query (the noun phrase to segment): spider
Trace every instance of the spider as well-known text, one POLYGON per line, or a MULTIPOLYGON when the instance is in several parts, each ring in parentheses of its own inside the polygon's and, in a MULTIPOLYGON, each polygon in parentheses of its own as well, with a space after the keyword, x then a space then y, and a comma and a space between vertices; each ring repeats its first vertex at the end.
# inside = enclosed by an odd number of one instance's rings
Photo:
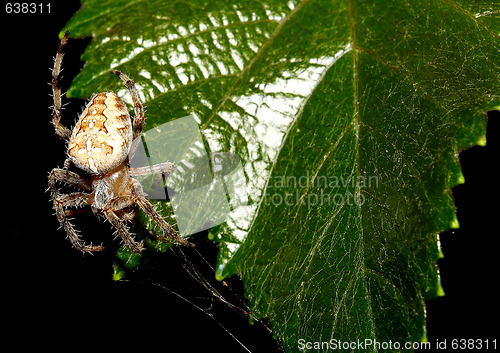
POLYGON ((69 39, 67 31, 61 40, 52 72, 52 89, 53 93, 52 122, 56 133, 67 142, 67 157, 62 168, 55 168, 50 172, 48 180, 49 190, 57 218, 73 246, 84 253, 104 250, 102 245, 85 244, 71 223, 68 216, 80 213, 75 208, 90 206, 94 214, 103 217, 109 221, 123 241, 133 253, 141 252, 144 242, 136 242, 127 225, 132 223, 138 206, 150 217, 161 230, 160 239, 173 243, 191 245, 188 241, 182 238, 174 229, 155 209, 147 199, 140 183, 131 177, 161 172, 167 175, 176 169, 173 163, 167 162, 149 167, 133 168, 128 167, 129 157, 133 155, 140 141, 145 120, 144 109, 139 99, 135 84, 127 75, 117 70, 111 71, 123 81, 132 98, 135 114, 133 122, 123 101, 111 92, 98 93, 92 97, 72 130, 61 125, 61 90, 59 86, 64 47, 69 39), (64 194, 57 188, 57 182, 62 182, 78 188, 83 191, 64 194))

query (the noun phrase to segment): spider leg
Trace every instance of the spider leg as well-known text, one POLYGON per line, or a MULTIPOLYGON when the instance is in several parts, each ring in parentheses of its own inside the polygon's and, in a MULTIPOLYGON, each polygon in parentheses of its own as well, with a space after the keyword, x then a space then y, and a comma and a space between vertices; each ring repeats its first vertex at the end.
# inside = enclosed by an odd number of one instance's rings
POLYGON ((179 235, 175 229, 168 223, 165 220, 155 209, 153 205, 147 200, 140 184, 137 180, 132 179, 133 189, 132 187, 136 202, 143 211, 159 226, 163 233, 161 239, 166 241, 170 243, 175 243, 190 246, 195 246, 189 242, 179 235))
POLYGON ((91 203, 92 196, 82 192, 78 192, 74 193, 62 195, 57 195, 53 200, 54 209, 55 209, 58 220, 65 231, 68 237, 75 248, 83 252, 90 252, 101 251, 105 248, 101 245, 99 246, 87 245, 83 242, 71 223, 68 218, 65 209, 68 207, 80 207, 91 203))
POLYGON ((132 208, 131 210, 122 210, 114 212, 118 215, 119 219, 120 218, 126 222, 129 223, 133 223, 136 213, 136 209, 132 208))
POLYGON ((136 168, 131 168, 129 169, 131 177, 132 176, 140 176, 153 174, 157 174, 161 173, 167 176, 173 172, 176 168, 174 164, 175 163, 167 162, 163 162, 165 163, 155 164, 155 165, 136 168))
MULTIPOLYGON (((135 241, 127 226, 124 219, 123 221, 115 212, 112 208, 106 208, 103 212, 106 217, 112 225, 116 228, 118 233, 123 240, 123 241, 129 248, 132 252, 137 253, 141 252, 143 249, 143 240, 139 243, 135 242, 135 241)), ((110 203, 111 204, 114 200, 111 200, 110 203)))
MULTIPOLYGON (((143 106, 139 98, 138 93, 136 89, 135 84, 127 75, 118 70, 112 70, 112 72, 120 77, 124 83, 129 92, 131 96, 134 107, 135 115, 133 123, 133 140, 135 140, 141 136, 143 129, 145 118, 143 106)), ((132 155, 135 151, 131 151, 132 155)), ((136 143, 135 147, 138 145, 136 143)))
POLYGON ((61 96, 62 98, 61 90, 59 86, 61 69, 62 65, 63 55, 64 57, 63 49, 66 44, 68 39, 69 31, 66 31, 62 39, 57 53, 54 62, 54 67, 52 71, 52 80, 51 82, 53 94, 53 100, 54 102, 52 114, 52 122, 56 133, 65 140, 70 141, 71 131, 60 123, 61 118, 62 102, 61 96))
POLYGON ((49 179, 48 183, 52 198, 53 198, 60 193, 56 186, 57 181, 66 183, 79 188, 85 191, 90 192, 92 191, 90 181, 84 178, 78 174, 74 172, 64 169, 56 168, 51 171, 49 175, 49 179))
POLYGON ((87 208, 84 209, 69 210, 65 210, 66 215, 68 216, 72 216, 85 214, 89 212, 91 210, 87 208))
POLYGON ((72 214, 71 210, 65 210, 69 207, 80 207, 91 204, 92 196, 86 193, 78 192, 62 195, 56 185, 56 181, 64 182, 80 188, 86 191, 91 191, 90 182, 79 175, 66 169, 55 168, 50 173, 48 182, 54 209, 55 209, 57 218, 75 248, 83 252, 103 251, 104 247, 100 246, 85 245, 67 217, 72 214))

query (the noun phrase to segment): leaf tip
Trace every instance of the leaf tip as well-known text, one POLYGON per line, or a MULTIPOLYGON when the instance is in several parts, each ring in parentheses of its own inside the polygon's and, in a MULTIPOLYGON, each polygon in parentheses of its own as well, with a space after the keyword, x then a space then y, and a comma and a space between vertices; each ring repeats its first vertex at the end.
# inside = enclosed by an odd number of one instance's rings
POLYGON ((436 293, 437 297, 443 297, 445 294, 444 290, 441 284, 441 282, 442 281, 438 280, 437 288, 437 292, 436 293))
POLYGON ((486 146, 486 141, 487 143, 486 136, 482 136, 482 138, 481 136, 477 142, 477 146, 478 145, 483 147, 486 146))
POLYGON ((223 266, 221 269, 221 266, 218 266, 217 270, 215 272, 215 277, 217 281, 222 281, 226 278, 223 275, 223 266))
POLYGON ((66 27, 64 27, 58 34, 59 39, 62 39, 66 32, 69 32, 69 29, 66 27))
POLYGON ((112 280, 114 281, 118 281, 125 277, 125 270, 116 262, 114 262, 113 265, 113 273, 112 280))
POLYGON ((458 229, 460 226, 458 220, 455 215, 450 225, 450 228, 453 229, 458 229))

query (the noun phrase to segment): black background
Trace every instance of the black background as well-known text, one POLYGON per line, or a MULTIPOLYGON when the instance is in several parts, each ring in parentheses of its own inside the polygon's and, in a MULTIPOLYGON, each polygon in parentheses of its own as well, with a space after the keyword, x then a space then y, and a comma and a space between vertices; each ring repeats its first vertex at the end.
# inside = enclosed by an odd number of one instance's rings
MULTIPOLYGON (((109 234, 109 239, 94 238, 94 242, 103 240, 109 251, 91 256, 83 256, 70 246, 53 213, 46 190, 48 171, 63 164, 65 144, 56 136, 50 123, 50 70, 59 42, 57 34, 80 5, 78 1, 51 1, 51 14, 4 14, 4 1, 1 8, 2 70, 3 93, 2 97, 3 169, 2 199, 6 206, 3 210, 2 273, 6 278, 1 289, 6 293, 2 316, 7 328, 6 337, 19 347, 78 348, 111 344, 116 349, 137 347, 168 351, 175 347, 183 347, 183 351, 216 350, 220 352, 244 351, 219 324, 223 325, 253 352, 278 351, 277 345, 261 323, 250 325, 245 315, 221 303, 192 279, 179 264, 183 262, 171 254, 155 254, 148 257, 141 272, 130 276, 128 282, 111 281, 114 243, 110 226, 84 216, 78 225, 85 225, 85 237, 92 237, 92 233, 109 234), (175 291, 207 311, 202 312, 170 292, 175 291), (160 282, 165 289, 151 284, 160 282), (213 314, 216 320, 211 319, 206 313, 213 314)), ((472 148, 461 153, 460 158, 466 183, 453 189, 461 229, 442 233, 441 240, 444 256, 439 262, 442 283, 446 296, 429 301, 426 306, 428 338, 433 345, 436 339, 471 338, 494 339, 498 337, 498 256, 496 220, 498 216, 498 148, 500 139, 499 114, 492 114, 488 123, 488 146, 472 148)), ((62 87, 66 89, 83 64, 79 58, 89 40, 71 40, 65 57, 62 87)), ((212 279, 213 274, 196 253, 192 252, 187 256, 226 297, 236 301, 243 297, 242 286, 237 277, 229 279, 226 286, 212 279)), ((197 248, 210 263, 215 264, 216 245, 206 241, 203 233, 196 236, 197 248)), ((70 126, 81 111, 84 101, 70 100, 70 104, 63 112, 63 121, 70 126)))

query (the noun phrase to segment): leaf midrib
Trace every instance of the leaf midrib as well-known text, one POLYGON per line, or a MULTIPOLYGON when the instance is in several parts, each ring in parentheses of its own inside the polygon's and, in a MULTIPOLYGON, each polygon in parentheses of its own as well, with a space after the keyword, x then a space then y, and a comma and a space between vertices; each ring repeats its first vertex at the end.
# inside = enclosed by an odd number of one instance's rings
MULTIPOLYGON (((353 122, 355 130, 356 156, 357 175, 356 182, 356 189, 355 194, 358 199, 361 193, 360 178, 359 142, 360 142, 359 134, 360 130, 359 117, 359 87, 358 46, 356 34, 356 29, 352 4, 352 0, 348 0, 349 17, 351 32, 351 36, 353 55, 354 106, 354 113, 353 122)), ((365 298, 369 310, 367 314, 371 323, 371 336, 376 337, 374 316, 371 299, 367 283, 366 259, 365 252, 365 242, 362 221, 362 216, 361 203, 358 203, 358 219, 360 232, 361 250, 360 248, 361 264, 361 269, 362 273, 360 275, 363 279, 365 286, 365 298)))

